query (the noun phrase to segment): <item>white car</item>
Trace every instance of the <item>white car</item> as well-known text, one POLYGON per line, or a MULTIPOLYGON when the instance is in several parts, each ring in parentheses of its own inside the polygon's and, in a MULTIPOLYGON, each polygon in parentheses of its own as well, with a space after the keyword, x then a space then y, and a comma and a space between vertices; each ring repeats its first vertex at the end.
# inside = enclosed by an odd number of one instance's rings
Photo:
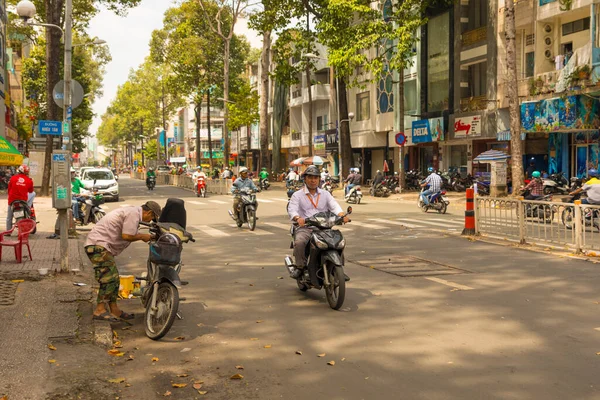
POLYGON ((105 199, 109 198, 115 201, 119 201, 119 186, 112 171, 105 168, 95 168, 93 169, 86 169, 83 173, 81 179, 85 189, 81 190, 86 194, 90 192, 93 187, 97 188, 99 193, 103 195, 105 199))

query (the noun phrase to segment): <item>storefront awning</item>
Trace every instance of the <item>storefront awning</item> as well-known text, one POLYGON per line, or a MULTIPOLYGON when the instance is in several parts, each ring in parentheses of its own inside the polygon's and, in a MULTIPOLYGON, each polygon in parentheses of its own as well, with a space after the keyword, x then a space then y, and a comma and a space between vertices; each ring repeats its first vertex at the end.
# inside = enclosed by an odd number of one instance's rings
POLYGON ((3 137, 0 137, 0 166, 16 166, 20 165, 23 161, 23 155, 10 143, 3 137))

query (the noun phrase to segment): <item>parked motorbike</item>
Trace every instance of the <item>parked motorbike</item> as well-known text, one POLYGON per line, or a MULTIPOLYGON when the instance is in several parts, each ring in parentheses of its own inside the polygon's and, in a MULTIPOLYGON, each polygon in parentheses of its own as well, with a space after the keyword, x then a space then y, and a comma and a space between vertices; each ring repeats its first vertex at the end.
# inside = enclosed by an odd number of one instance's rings
MULTIPOLYGON (((29 206, 26 201, 19 200, 15 200, 10 204, 14 221, 14 224, 23 219, 31 219, 36 221, 36 216, 34 206, 30 207, 29 206)), ((37 230, 37 221, 36 226, 31 233, 35 234, 37 230)))
POLYGON ((345 199, 347 203, 360 204, 363 195, 361 189, 360 185, 355 185, 355 186, 351 188, 345 196, 345 199))
POLYGON ((85 226, 91 223, 97 224, 106 214, 106 213, 100 206, 105 203, 103 195, 98 193, 97 188, 90 196, 80 197, 78 199, 79 204, 80 216, 79 221, 82 226, 85 226))
POLYGON ((558 173, 552 174, 548 178, 543 180, 544 187, 542 192, 547 195, 556 193, 561 194, 568 194, 570 191, 569 185, 570 186, 569 182, 562 172, 558 173))
POLYGON ((303 182, 299 181, 295 181, 291 182, 289 180, 286 184, 287 192, 288 202, 286 206, 286 212, 289 208, 289 203, 292 196, 296 191, 301 189, 304 185, 303 182))
MULTIPOLYGON (((447 206, 449 205, 449 200, 445 196, 447 191, 439 191, 428 196, 429 204, 425 205, 425 203, 423 202, 421 194, 419 196, 417 205, 422 211, 426 213, 430 209, 437 210, 439 214, 445 214, 447 210, 447 206)), ((422 193, 428 189, 428 185, 422 188, 421 193, 422 193)))
POLYGON ((333 188, 331 178, 327 176, 322 186, 322 188, 330 193, 334 192, 333 191, 333 188))
POLYGON ((399 179, 397 175, 393 176, 391 176, 385 177, 382 183, 382 185, 389 189, 390 193, 399 193, 399 179))
POLYGON ((206 181, 204 177, 200 176, 197 181, 196 189, 196 193, 197 197, 201 197, 206 198, 206 181))
MULTIPOLYGON (((592 226, 600 231, 600 213, 598 209, 585 209, 585 207, 582 211, 585 226, 592 226)), ((574 224, 575 210, 573 206, 566 206, 561 215, 561 221, 566 229, 572 229, 574 224)), ((577 193, 579 194, 572 195, 567 198, 563 198, 562 201, 566 203, 573 203, 577 200, 580 200, 582 196, 582 193, 577 193)))
POLYGON ((446 171, 437 171, 438 177, 439 175, 442 180, 442 189, 448 191, 453 190, 452 182, 452 178, 448 172, 446 171))
POLYGON ((151 190, 152 190, 155 188, 156 184, 156 177, 150 176, 152 177, 148 177, 147 180, 146 184, 148 189, 151 190))
POLYGON ((390 189, 381 182, 374 187, 372 185, 369 192, 371 196, 378 197, 388 197, 392 194, 391 193, 390 189))
POLYGON ((407 172, 405 177, 406 189, 411 190, 420 190, 420 182, 425 178, 419 171, 413 170, 411 170, 407 172))
MULTIPOLYGON (((345 297, 344 250, 346 244, 342 234, 339 230, 332 229, 335 225, 343 225, 343 218, 352 213, 352 208, 348 207, 347 212, 343 217, 329 211, 318 213, 305 220, 305 225, 314 229, 307 250, 308 256, 303 275, 296 279, 298 288, 304 292, 311 288, 320 289, 325 288, 327 301, 332 309, 337 310, 342 307, 345 297)), ((294 268, 292 259, 289 255, 285 257, 285 266, 290 274, 294 273, 294 268)), ((292 225, 292 249, 294 244, 293 237, 295 227, 292 225)))
POLYGON ((477 186, 477 194, 481 196, 489 196, 490 194, 490 184, 481 180, 477 180, 473 182, 475 183, 473 184, 477 186))
POLYGON ((257 199, 254 191, 245 187, 244 189, 236 189, 233 194, 241 199, 238 210, 228 211, 231 217, 235 220, 238 227, 241 227, 245 223, 247 223, 248 227, 251 231, 255 230, 257 217, 256 216, 256 210, 258 206, 257 199))
MULTIPOLYGON (((525 203, 524 208, 525 218, 536 218, 547 223, 551 223, 557 210, 555 206, 539 204, 525 203)), ((534 200, 537 201, 543 201, 548 202, 552 201, 552 195, 546 195, 534 200)), ((530 194, 530 190, 521 190, 521 195, 525 197, 530 194)))
POLYGON ((331 179, 331 183, 332 189, 335 189, 339 187, 340 185, 340 180, 339 176, 331 176, 330 179, 331 179))
POLYGON ((195 241, 192 234, 176 223, 161 222, 139 223, 149 228, 152 238, 149 244, 149 254, 147 262, 147 272, 138 279, 147 283, 141 287, 141 301, 145 309, 144 317, 145 333, 151 340, 157 340, 165 336, 171 327, 176 316, 180 316, 178 312, 179 298, 178 288, 187 282, 181 282, 179 276, 182 266, 181 260, 182 244, 195 241))

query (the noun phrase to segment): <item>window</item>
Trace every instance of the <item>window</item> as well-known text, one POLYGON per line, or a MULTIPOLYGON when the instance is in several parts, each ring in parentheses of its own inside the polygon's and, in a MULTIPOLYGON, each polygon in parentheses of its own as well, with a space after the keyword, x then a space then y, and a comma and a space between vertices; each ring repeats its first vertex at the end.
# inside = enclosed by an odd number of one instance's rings
POLYGON ((317 116, 317 131, 323 131, 328 129, 328 115, 323 115, 325 116, 317 116))
POLYGON ((367 92, 356 94, 356 115, 357 121, 370 120, 370 93, 368 90, 367 92))
POLYGON ((567 35, 572 34, 590 29, 590 16, 582 19, 563 24, 562 27, 562 37, 567 35))
POLYGON ((427 27, 427 44, 428 48, 427 73, 427 80, 428 112, 442 111, 449 108, 449 94, 450 90, 449 83, 450 78, 449 73, 449 13, 444 13, 442 15, 430 18, 427 27))
POLYGON ((418 80, 414 79, 404 81, 404 97, 405 111, 405 115, 412 115, 417 113, 418 103, 419 96, 417 92, 417 81, 418 80))
POLYGON ((533 77, 534 73, 535 58, 534 53, 535 52, 530 52, 525 54, 526 61, 525 70, 525 77, 533 77))
POLYGON ((463 24, 464 29, 463 33, 469 31, 482 27, 487 26, 488 12, 488 0, 470 0, 468 8, 468 22, 465 27, 463 24))
POLYGON ((487 83, 486 79, 487 69, 487 62, 483 62, 481 63, 475 64, 468 67, 468 80, 469 90, 468 97, 472 97, 487 96, 487 83))

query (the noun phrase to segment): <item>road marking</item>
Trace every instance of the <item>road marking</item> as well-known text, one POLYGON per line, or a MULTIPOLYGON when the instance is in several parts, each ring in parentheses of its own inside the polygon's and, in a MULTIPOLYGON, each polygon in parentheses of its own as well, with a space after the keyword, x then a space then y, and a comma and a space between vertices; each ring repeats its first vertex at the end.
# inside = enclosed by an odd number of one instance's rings
POLYGON ((473 290, 474 288, 467 286, 459 284, 442 279, 434 277, 425 277, 425 279, 439 283, 448 286, 461 290, 473 290))
POLYGON ((259 199, 259 202, 269 203, 273 203, 275 201, 271 200, 263 199, 259 199))
POLYGON ((195 205, 202 205, 206 204, 198 201, 189 200, 191 201, 189 201, 187 202, 195 205))
POLYGON ((448 220, 440 218, 428 218, 435 221, 437 221, 444 222, 452 224, 460 225, 464 225, 464 221, 448 220))
POLYGON ((413 222, 418 224, 422 224, 431 225, 439 227, 448 228, 447 224, 443 224, 438 222, 434 222, 423 220, 418 220, 406 218, 402 218, 404 219, 397 219, 399 220, 403 220, 413 222))
POLYGON ((210 202, 218 204, 228 204, 228 202, 226 202, 218 200, 207 200, 210 202))
POLYGON ((385 229, 386 227, 380 225, 370 224, 362 222, 356 221, 354 221, 350 222, 354 225, 361 227, 372 229, 385 229))
POLYGON ((200 231, 214 237, 226 237, 230 236, 230 234, 211 227, 206 225, 201 225, 197 226, 192 226, 192 228, 200 231))
POLYGON ((282 229, 289 231, 291 226, 291 224, 287 224, 275 222, 270 222, 272 223, 265 223, 265 225, 267 225, 282 229))
MULTIPOLYGON (((274 233, 266 231, 259 228, 255 228, 255 230, 253 231, 248 230, 248 233, 260 236, 268 235, 272 235, 274 233)), ((237 225, 233 224, 232 225, 228 225, 234 228, 238 228, 237 225)))
POLYGON ((410 228, 421 228, 422 226, 410 224, 411 223, 400 222, 374 218, 375 219, 369 219, 369 220, 382 223, 397 225, 404 226, 410 228))

